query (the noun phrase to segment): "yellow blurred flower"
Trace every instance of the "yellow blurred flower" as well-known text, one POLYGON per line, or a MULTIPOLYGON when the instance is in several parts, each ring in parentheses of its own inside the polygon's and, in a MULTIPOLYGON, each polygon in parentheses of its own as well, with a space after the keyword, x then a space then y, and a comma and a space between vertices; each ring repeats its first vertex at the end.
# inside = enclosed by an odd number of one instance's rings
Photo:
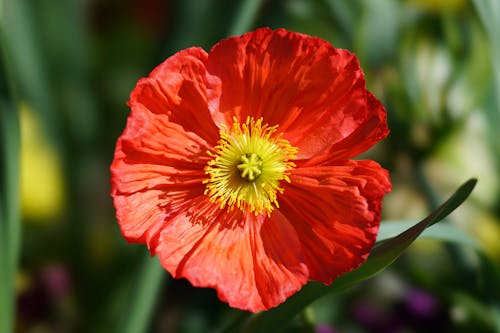
POLYGON ((16 292, 19 294, 27 291, 32 286, 33 280, 32 282, 32 277, 26 272, 22 270, 19 270, 16 275, 15 278, 15 282, 14 280, 16 292))
POLYGON ((484 247, 485 252, 498 263, 500 260, 500 220, 489 214, 483 212, 483 216, 479 219, 475 221, 475 225, 473 229, 474 234, 484 247))
POLYGON ((60 159, 55 149, 49 142, 47 138, 44 134, 36 115, 27 105, 23 104, 21 107, 20 117, 21 127, 21 200, 22 214, 24 218, 30 221, 43 222, 53 222, 55 217, 60 214, 63 206, 64 197, 64 193, 62 171, 60 159))

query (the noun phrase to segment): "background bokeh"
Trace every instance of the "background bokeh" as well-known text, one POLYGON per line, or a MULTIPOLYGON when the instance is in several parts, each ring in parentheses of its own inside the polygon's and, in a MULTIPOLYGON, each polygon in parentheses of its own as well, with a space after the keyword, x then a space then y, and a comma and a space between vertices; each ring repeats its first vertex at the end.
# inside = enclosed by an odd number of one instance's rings
MULTIPOLYGON (((383 221, 419 221, 469 177, 480 179, 471 197, 448 220, 480 245, 481 258, 470 246, 428 239, 419 240, 390 268, 370 281, 339 295, 322 297, 284 328, 289 332, 500 332, 500 299, 496 299, 499 286, 484 283, 484 272, 496 272, 500 264, 500 4, 495 0, 344 0, 246 0, 144 0, 0 0, 1 51, 0 84, 0 108, 18 116, 21 131, 20 170, 21 244, 14 291, 17 302, 14 321, 17 332, 134 332, 134 328, 122 326, 129 308, 139 301, 147 319, 147 332, 208 332, 244 314, 221 303, 212 290, 194 289, 185 281, 172 280, 148 262, 146 247, 126 244, 119 232, 110 195, 109 168, 117 138, 123 130, 129 110, 125 104, 136 81, 177 50, 196 45, 209 50, 219 39, 261 26, 282 27, 322 38, 358 54, 369 88, 386 105, 391 135, 366 154, 390 170, 394 189, 384 200, 383 221), (152 294, 153 300, 137 296, 138 280, 152 288, 138 293, 152 294)), ((4 153, 15 143, 4 127, 2 135, 4 153)), ((5 202, 9 194, 4 172, 1 195, 5 202)), ((2 171, 8 170, 8 153, 2 154, 2 171)), ((0 285, 0 293, 7 291, 9 285, 0 285)))

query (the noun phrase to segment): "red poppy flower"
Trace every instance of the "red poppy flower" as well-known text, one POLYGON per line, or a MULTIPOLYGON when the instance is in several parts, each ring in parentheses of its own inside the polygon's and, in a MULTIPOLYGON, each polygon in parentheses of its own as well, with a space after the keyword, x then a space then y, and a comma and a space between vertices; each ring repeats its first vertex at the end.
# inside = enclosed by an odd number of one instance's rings
POLYGON ((147 244, 152 255, 158 254, 163 267, 176 278, 187 278, 194 286, 215 288, 220 299, 237 308, 258 311, 276 306, 296 292, 310 279, 329 284, 338 276, 354 269, 365 261, 374 243, 379 225, 382 196, 391 189, 388 172, 372 161, 351 159, 369 148, 388 134, 385 109, 365 87, 364 75, 355 56, 320 39, 282 29, 274 30, 263 28, 243 35, 222 40, 208 52, 196 47, 181 51, 169 58, 136 84, 129 102, 131 109, 126 128, 118 141, 112 166, 112 193, 122 234, 128 242, 147 244))

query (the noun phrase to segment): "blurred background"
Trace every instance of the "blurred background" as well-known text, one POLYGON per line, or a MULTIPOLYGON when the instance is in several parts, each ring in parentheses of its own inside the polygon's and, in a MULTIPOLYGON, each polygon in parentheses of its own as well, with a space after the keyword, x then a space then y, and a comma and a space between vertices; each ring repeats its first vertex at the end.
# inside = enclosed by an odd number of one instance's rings
POLYGON ((174 281, 158 268, 157 259, 145 261, 148 255, 144 246, 126 244, 118 228, 110 195, 109 166, 112 160, 115 142, 125 125, 129 110, 125 103, 138 79, 147 75, 158 64, 178 50, 191 46, 201 46, 208 51, 219 39, 263 26, 280 27, 324 38, 336 46, 358 54, 369 88, 386 105, 391 135, 366 154, 390 170, 394 189, 384 200, 383 223, 421 220, 470 176, 480 179, 471 197, 448 220, 481 247, 479 251, 472 246, 424 238, 418 241, 390 268, 368 282, 339 295, 323 297, 285 327, 286 332, 500 332, 499 284, 489 283, 484 274, 496 274, 500 263, 500 2, 494 0, 266 0, 167 0, 0 0, 0 105, 2 116, 0 199, 3 203, 3 230, 0 251, 4 266, 8 257, 19 264, 12 274, 16 288, 10 291, 7 278, 0 287, 0 293, 12 293, 17 302, 12 319, 17 332, 140 332, 141 328, 121 327, 131 305, 144 310, 144 332, 210 332, 231 318, 245 315, 219 302, 213 290, 194 289, 185 280, 174 281), (20 220, 20 227, 6 227, 9 217, 20 220), (151 287, 146 291, 137 287, 137 280, 151 287), (20 176, 19 191, 15 183, 16 175, 20 176), (16 205, 22 208, 16 216, 16 205))

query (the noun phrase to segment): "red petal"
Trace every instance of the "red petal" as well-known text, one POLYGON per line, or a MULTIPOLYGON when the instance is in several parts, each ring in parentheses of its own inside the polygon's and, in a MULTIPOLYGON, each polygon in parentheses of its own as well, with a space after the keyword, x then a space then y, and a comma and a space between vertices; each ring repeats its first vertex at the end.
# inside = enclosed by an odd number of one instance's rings
POLYGON ((348 159, 359 155, 387 136, 389 132, 387 125, 386 112, 382 104, 378 101, 374 95, 369 92, 364 91, 364 97, 357 100, 352 100, 352 104, 346 106, 346 109, 364 114, 359 120, 352 132, 342 139, 329 146, 327 150, 319 152, 314 156, 307 160, 298 162, 301 166, 309 166, 321 164, 335 164, 340 161, 344 161, 348 159))
POLYGON ((216 88, 209 86, 205 64, 207 57, 206 51, 194 47, 181 51, 170 57, 152 71, 148 77, 140 80, 132 92, 129 103, 132 108, 141 105, 152 113, 167 116, 169 121, 179 124, 187 131, 195 133, 212 144, 216 143, 218 139, 218 128, 213 121, 208 108, 208 97, 216 88))
POLYGON ((282 29, 274 30, 263 28, 239 37, 230 38, 220 42, 210 51, 207 63, 208 72, 220 79, 221 93, 216 102, 211 100, 210 106, 218 107, 219 113, 212 111, 216 120, 231 123, 234 115, 240 120, 250 116, 256 118, 263 117, 265 123, 272 125, 278 124, 286 139, 294 146, 299 148, 299 159, 309 158, 328 149, 335 143, 347 137, 373 118, 373 111, 383 111, 379 109, 373 110, 367 106, 367 95, 363 73, 355 56, 347 51, 335 48, 326 41, 282 29))
POLYGON ((203 194, 204 186, 202 182, 206 177, 203 169, 210 157, 205 153, 208 147, 204 141, 192 134, 184 132, 179 125, 163 121, 159 115, 153 115, 143 108, 135 107, 129 118, 127 127, 117 143, 114 160, 111 166, 111 174, 112 194, 117 213, 117 218, 124 237, 131 242, 148 243, 149 248, 154 248, 157 234, 172 215, 188 206, 191 200, 203 194))
POLYGON ((112 179, 112 194, 117 212, 117 217, 124 236, 130 242, 146 242, 150 248, 154 248, 158 233, 171 216, 188 206, 191 200, 203 194, 204 186, 202 182, 206 175, 203 170, 209 159, 207 152, 218 139, 218 131, 209 114, 206 95, 204 62, 207 54, 201 49, 193 48, 181 52, 168 59, 151 73, 149 77, 141 80, 131 94, 130 106, 132 110, 125 130, 119 139, 116 147, 114 160, 111 167, 112 179))
POLYGON ((270 221, 265 216, 243 215, 239 210, 231 212, 216 210, 212 211, 212 222, 202 223, 189 214, 181 213, 162 231, 158 248, 156 250, 164 267, 176 278, 185 277, 195 286, 216 288, 220 300, 228 302, 230 306, 257 312, 276 306, 301 288, 307 282, 307 269, 301 260, 299 239, 288 222, 279 216, 270 221))
POLYGON ((292 224, 302 244, 304 259, 310 274, 309 278, 329 285, 334 278, 358 267, 368 256, 375 241, 380 221, 380 213, 382 196, 391 189, 388 173, 376 163, 371 161, 351 161, 345 165, 309 168, 296 168, 291 175, 291 183, 282 185, 286 191, 279 197, 280 211, 292 224))

